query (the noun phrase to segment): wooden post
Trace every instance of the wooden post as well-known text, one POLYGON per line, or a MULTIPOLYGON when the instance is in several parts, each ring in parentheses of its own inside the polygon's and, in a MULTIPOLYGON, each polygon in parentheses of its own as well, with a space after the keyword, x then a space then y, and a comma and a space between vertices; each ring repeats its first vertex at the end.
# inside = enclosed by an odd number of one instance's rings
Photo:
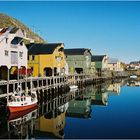
POLYGON ((27 73, 28 75, 27 70, 27 66, 26 69, 26 76, 25 85, 25 89, 26 95, 28 93, 27 80, 27 73))
POLYGON ((10 72, 9 74, 9 69, 8 67, 7 74, 7 104, 9 100, 9 76, 10 72))

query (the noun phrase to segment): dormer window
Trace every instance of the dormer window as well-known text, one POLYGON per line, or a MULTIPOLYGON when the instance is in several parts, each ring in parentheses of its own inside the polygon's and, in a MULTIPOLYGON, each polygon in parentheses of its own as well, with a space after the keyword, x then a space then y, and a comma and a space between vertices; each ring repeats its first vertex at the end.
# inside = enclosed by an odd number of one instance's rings
POLYGON ((13 45, 21 44, 19 45, 23 44, 20 42, 24 42, 21 40, 23 39, 19 37, 15 37, 11 42, 12 46, 13 45))

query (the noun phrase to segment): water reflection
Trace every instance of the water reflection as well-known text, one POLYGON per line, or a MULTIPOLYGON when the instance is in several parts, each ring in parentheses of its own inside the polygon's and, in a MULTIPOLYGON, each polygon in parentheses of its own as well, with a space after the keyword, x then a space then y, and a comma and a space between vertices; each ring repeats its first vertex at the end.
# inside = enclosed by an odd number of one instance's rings
POLYGON ((14 113, 10 114, 7 116, 7 120, 2 120, 1 123, 2 126, 0 128, 4 129, 3 130, 1 136, 0 134, 0 138, 9 139, 26 139, 26 138, 28 139, 34 137, 34 133, 32 132, 34 132, 35 120, 37 117, 37 108, 33 108, 33 109, 26 111, 25 111, 21 113, 14 113), (2 127, 3 126, 5 127, 2 127))
POLYGON ((37 119, 36 124, 36 135, 39 139, 40 136, 41 138, 44 137, 48 136, 50 137, 54 136, 58 138, 64 138, 64 134, 65 120, 65 115, 68 108, 69 103, 67 103, 61 106, 56 109, 53 110, 48 113, 45 114, 41 117, 37 119))
MULTIPOLYGON (((34 138, 38 139, 55 138, 73 138, 70 136, 65 136, 65 132, 68 130, 66 126, 68 122, 66 122, 67 118, 74 118, 79 119, 84 118, 82 119, 86 120, 90 118, 91 120, 93 116, 94 106, 98 107, 103 106, 105 107, 108 106, 109 98, 111 96, 114 94, 116 95, 120 95, 121 89, 121 87, 125 84, 125 80, 120 80, 118 81, 108 81, 102 84, 89 86, 80 90, 67 93, 62 93, 57 95, 53 98, 47 100, 43 102, 40 102, 39 107, 25 112, 23 112, 20 114, 11 114, 7 115, 7 113, 4 118, 3 116, 0 122, 0 138, 13 139, 27 139, 34 138)), ((130 82, 128 79, 127 83, 130 82)), ((96 119, 95 117, 92 121, 96 119)))
POLYGON ((129 79, 127 82, 127 86, 140 86, 140 79, 129 79))
POLYGON ((77 97, 73 100, 69 102, 69 107, 67 111, 67 116, 70 117, 86 118, 90 118, 91 116, 90 117, 91 109, 91 98, 90 96, 85 94, 86 95, 82 95, 78 97, 77 97))

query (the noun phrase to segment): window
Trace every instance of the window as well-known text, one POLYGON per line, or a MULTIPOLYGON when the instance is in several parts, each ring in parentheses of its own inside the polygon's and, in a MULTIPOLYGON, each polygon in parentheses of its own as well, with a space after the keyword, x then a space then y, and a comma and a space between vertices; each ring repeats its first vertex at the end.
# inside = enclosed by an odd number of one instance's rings
POLYGON ((32 72, 34 68, 32 66, 31 68, 32 72))
POLYGON ((8 43, 8 38, 6 38, 6 43, 8 43))
POLYGON ((32 56, 32 60, 35 60, 35 56, 33 54, 32 56))
POLYGON ((5 56, 8 56, 8 52, 9 51, 5 50, 5 56))
POLYGON ((23 57, 23 52, 19 52, 19 55, 22 60, 23 57))
POLYGON ((14 51, 12 51, 11 54, 11 64, 18 64, 18 53, 14 51))

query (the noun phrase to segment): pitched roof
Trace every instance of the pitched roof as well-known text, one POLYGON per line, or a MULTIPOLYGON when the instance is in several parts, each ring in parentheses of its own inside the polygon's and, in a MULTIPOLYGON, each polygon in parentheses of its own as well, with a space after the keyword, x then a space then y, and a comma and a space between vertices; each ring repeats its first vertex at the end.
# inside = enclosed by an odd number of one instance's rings
POLYGON ((103 59, 106 55, 93 55, 91 58, 92 63, 93 62, 98 61, 102 61, 103 59))
POLYGON ((28 50, 28 54, 30 55, 45 54, 52 54, 54 52, 55 48, 63 44, 61 43, 56 43, 42 44, 44 43, 40 44, 30 43, 32 44, 28 44, 27 46, 28 50))
POLYGON ((115 58, 109 58, 109 59, 108 63, 111 64, 116 64, 119 60, 115 58))
POLYGON ((13 27, 10 32, 11 34, 16 33, 19 29, 20 28, 14 27, 13 27))
POLYGON ((74 48, 72 49, 64 49, 65 56, 66 55, 83 55, 87 49, 91 54, 90 49, 82 48, 74 48))

